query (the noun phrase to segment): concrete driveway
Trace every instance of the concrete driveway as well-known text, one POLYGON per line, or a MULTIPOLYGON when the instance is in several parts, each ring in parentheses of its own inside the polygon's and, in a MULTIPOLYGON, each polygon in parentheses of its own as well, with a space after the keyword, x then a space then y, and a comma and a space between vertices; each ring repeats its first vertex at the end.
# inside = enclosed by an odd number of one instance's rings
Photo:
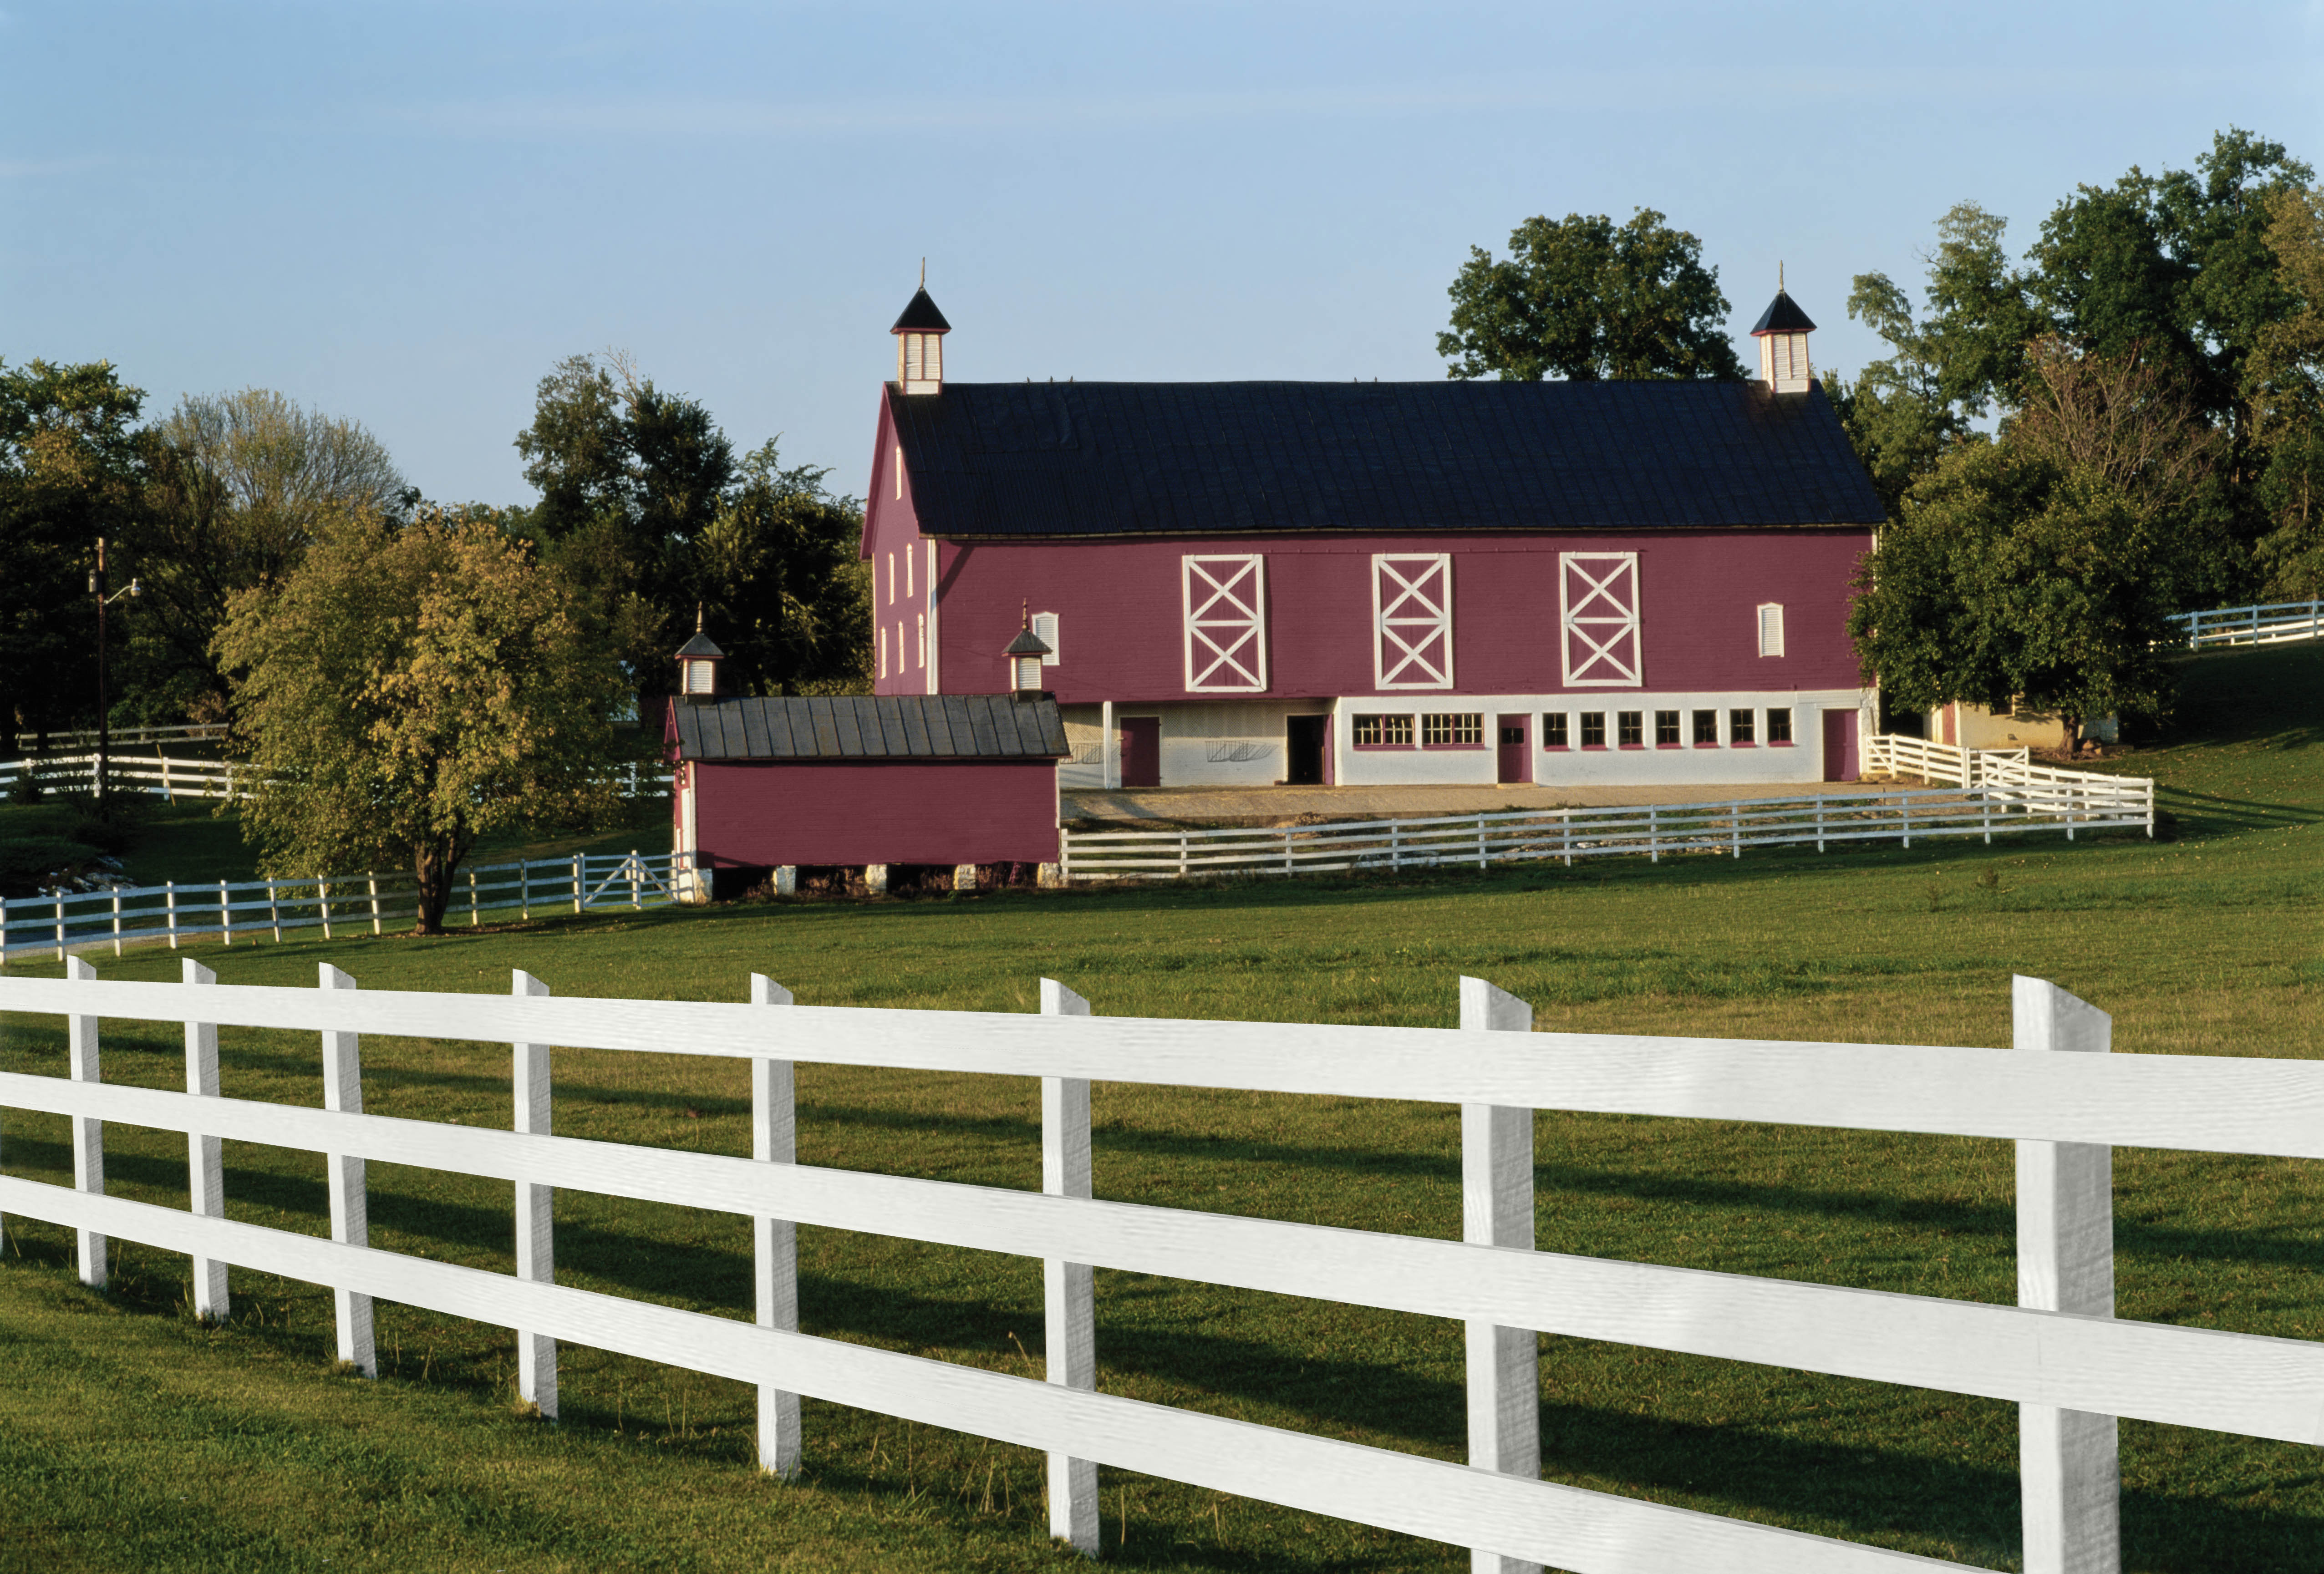
POLYGON ((1411 817, 1536 808, 1616 806, 1800 797, 1852 794, 1915 784, 1869 779, 1858 782, 1639 787, 1589 786, 1277 787, 1257 788, 1172 787, 1063 791, 1061 814, 1066 821, 1266 824, 1292 821, 1411 817))

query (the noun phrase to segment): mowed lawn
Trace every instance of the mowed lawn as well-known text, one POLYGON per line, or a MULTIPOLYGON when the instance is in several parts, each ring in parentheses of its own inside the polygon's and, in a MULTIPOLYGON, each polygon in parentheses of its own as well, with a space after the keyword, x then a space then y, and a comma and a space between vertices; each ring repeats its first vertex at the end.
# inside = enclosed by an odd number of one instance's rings
MULTIPOLYGON (((2046 976, 2115 1015, 2116 1053, 2318 1056, 2324 1040, 2324 649, 2200 658, 2173 742, 2108 765, 2165 781, 2165 837, 2026 838, 1831 853, 1529 867, 1441 876, 789 905, 546 920, 447 935, 198 948, 223 981, 311 987, 324 960, 371 988, 504 990, 519 967, 566 994, 740 1000, 759 970, 812 1003, 1030 1012, 1040 976, 1058 977, 1107 1014, 1452 1026, 1458 975, 1479 974, 1535 1002, 1539 1027, 1983 1045, 2007 1042, 2009 974, 2046 976)), ((119 1242, 108 1293, 73 1284, 66 1232, 11 1216, 0 1293, 0 1569, 1011 1569, 1068 1566, 1046 1538, 1037 1455, 810 1401, 805 1479, 787 1487, 754 1474, 749 1389, 567 1347, 560 1425, 517 1413, 512 1334, 383 1303, 378 1383, 333 1376, 328 1293, 237 1270, 234 1320, 210 1330, 189 1320, 184 1258, 119 1242)), ((1543 1339, 1545 1473, 1553 1479, 2002 1569, 2017 1567, 2016 1417, 2001 1404, 1560 1338, 1543 1339)), ((2003 1143, 1542 1112, 1537 1120, 1539 1239, 1544 1248, 1996 1302, 2014 1300, 2012 1155, 2003 1143)), ((1462 1454, 1462 1341, 1457 1324, 1104 1271, 1097 1275, 1101 1383, 1110 1391, 1446 1459, 1462 1454)), ((1459 1232, 1456 1109, 1100 1084, 1094 1095, 1099 1195, 1445 1238, 1459 1232)), ((2324 1339, 2324 1182, 2311 1163, 2124 1150, 2116 1155, 2120 1315, 2324 1339)), ((2313 1450, 2126 1422, 2126 1568, 2310 1573, 2324 1566, 2324 1472, 2313 1450)), ((1040 1370, 1039 1264, 811 1229, 800 1242, 807 1330, 1025 1374, 1040 1370)), ((1038 1090, 1030 1082, 806 1067, 799 1068, 801 1161, 1030 1189, 1038 1183, 1038 1090)), ((1107 1560, 1165 1569, 1456 1569, 1465 1552, 1110 1470, 1102 1474, 1107 1560)), ((751 1313, 747 1220, 563 1192, 557 1207, 560 1282, 742 1317, 751 1313)), ((747 1072, 734 1062, 560 1052, 556 1128, 574 1136, 747 1154, 747 1072)), ((373 1163, 373 1244, 504 1271, 513 1266, 508 1186, 373 1163)), ((372 1112, 505 1127, 511 1118, 506 1045, 366 1037, 364 1100, 372 1112)), ((229 1144, 228 1211, 236 1219, 325 1233, 320 1158, 229 1144)), ((227 1029, 220 1037, 228 1095, 318 1104, 321 1079, 311 1037, 227 1029)), ((111 1189, 146 1201, 185 1204, 183 1137, 109 1128, 111 1189)), ((106 1024, 108 1078, 181 1087, 180 1039, 164 1025, 106 1024)), ((9 1111, 0 1150, 6 1173, 69 1184, 65 1121, 9 1111)), ((0 1017, 0 1068, 62 1074, 61 1023, 0 1017)), ((95 957, 106 977, 174 978, 175 956, 95 957)))

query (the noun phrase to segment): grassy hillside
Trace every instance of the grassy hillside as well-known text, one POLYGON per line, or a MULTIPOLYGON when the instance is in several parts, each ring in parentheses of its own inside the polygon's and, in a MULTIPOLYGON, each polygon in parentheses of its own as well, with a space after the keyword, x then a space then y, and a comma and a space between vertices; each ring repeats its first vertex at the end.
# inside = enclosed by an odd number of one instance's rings
MULTIPOLYGON (((2115 1014, 2118 1053, 2324 1055, 2324 649, 2199 658, 2175 736, 2110 766, 2165 783, 2169 836, 2007 842, 1382 879, 793 905, 541 922, 445 936, 201 948, 225 981, 309 986, 325 959, 372 987, 501 990, 521 966, 565 994, 740 999, 751 970, 780 978, 806 1002, 1030 1011, 1039 975, 1059 977, 1110 1014, 1451 1025, 1457 974, 1479 973, 1536 1002, 1541 1026, 1980 1045, 2007 1042, 2009 973, 2049 976, 2115 1014)), ((1024 1451, 809 1404, 807 1480, 788 1488, 753 1477, 745 1389, 568 1348, 561 1426, 522 1421, 510 1406, 512 1336, 392 1305, 380 1309, 381 1382, 331 1377, 328 1296, 307 1285, 237 1274, 235 1320, 211 1330, 184 1317, 184 1259, 132 1245, 105 1295, 71 1284, 63 1231, 10 1219, 0 1305, 0 1569, 1034 1569, 1068 1565, 1042 1541, 1038 1459, 1024 1451)), ((2005 1569, 2016 1566, 2015 1413, 1987 1402, 1554 1338, 1544 1345, 1545 1451, 1550 1477, 2005 1569)), ((1547 1248, 1999 1302, 2014 1299, 2011 1156, 2005 1144, 1545 1113, 1537 1119, 1540 1245, 1547 1248)), ((1461 1333, 1452 1324, 1102 1272, 1098 1349, 1108 1390, 1451 1459, 1462 1451, 1461 1333)), ((1101 1196, 1442 1236, 1459 1229, 1457 1114, 1447 1108, 1100 1086, 1095 1174, 1101 1196)), ((2324 1339, 2324 1180, 2311 1164, 2125 1150, 2116 1158, 2119 1309, 2124 1316, 2324 1339)), ((2310 1450, 2126 1422, 2126 1569, 2307 1572, 2324 1565, 2324 1482, 2310 1450)), ((828 1231, 802 1231, 803 1315, 808 1330, 1025 1373, 1038 1370, 1039 1265, 828 1231)), ((802 1160, 1011 1186, 1038 1185, 1038 1092, 1029 1082, 802 1067, 802 1160)), ((1108 1559, 1161 1569, 1453 1569, 1464 1553, 1110 1471, 1103 1483, 1108 1559)), ((748 1225, 737 1217, 563 1194, 558 1207, 561 1282, 747 1316, 748 1225)), ((557 1128, 569 1134, 743 1154, 748 1088, 734 1063, 560 1052, 557 1128)), ((506 1271, 512 1260, 507 1187, 374 1164, 374 1244, 506 1271)), ((366 1038, 366 1108, 387 1114, 506 1125, 506 1046, 366 1038)), ((226 1183, 234 1217, 322 1233, 320 1160, 230 1144, 226 1183)), ((316 1047, 303 1036, 227 1031, 222 1048, 229 1095, 316 1102, 316 1047)), ((184 1204, 183 1140, 114 1128, 107 1172, 121 1194, 184 1204)), ((107 1077, 160 1086, 182 1077, 170 1032, 106 1025, 107 1077)), ((6 1172, 69 1182, 64 1122, 8 1114, 6 1172)), ((60 1024, 0 1017, 0 1067, 61 1073, 60 1024)), ((173 958, 153 952, 98 963, 107 977, 172 977, 173 958)))

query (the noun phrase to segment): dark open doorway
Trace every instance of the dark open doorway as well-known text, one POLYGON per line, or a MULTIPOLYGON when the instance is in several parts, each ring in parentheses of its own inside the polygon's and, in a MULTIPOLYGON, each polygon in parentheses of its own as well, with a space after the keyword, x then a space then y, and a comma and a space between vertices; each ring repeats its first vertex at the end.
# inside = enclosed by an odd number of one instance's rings
POLYGON ((1296 715, 1286 717, 1286 785, 1324 785, 1326 778, 1326 759, 1329 733, 1329 716, 1324 714, 1296 715))

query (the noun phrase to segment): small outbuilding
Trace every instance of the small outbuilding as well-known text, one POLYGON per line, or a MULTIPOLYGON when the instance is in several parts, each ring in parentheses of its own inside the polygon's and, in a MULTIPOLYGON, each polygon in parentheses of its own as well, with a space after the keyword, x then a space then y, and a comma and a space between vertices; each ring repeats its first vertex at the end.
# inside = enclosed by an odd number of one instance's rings
POLYGON ((893 866, 934 867, 959 884, 973 880, 979 865, 1055 866, 1061 844, 1056 765, 1069 750, 1059 708, 1046 694, 701 698, 697 689, 669 706, 668 735, 675 767, 675 844, 701 873, 694 899, 735 894, 772 876, 778 891, 793 889, 799 869, 862 869, 871 889, 885 889, 893 866))

